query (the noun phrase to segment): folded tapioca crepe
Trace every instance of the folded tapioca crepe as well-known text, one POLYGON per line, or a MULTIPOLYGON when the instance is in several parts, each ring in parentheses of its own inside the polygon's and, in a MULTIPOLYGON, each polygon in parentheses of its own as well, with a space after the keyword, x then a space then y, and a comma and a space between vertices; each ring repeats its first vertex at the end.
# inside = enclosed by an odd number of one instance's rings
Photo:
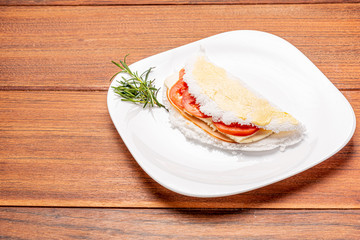
POLYGON ((229 73, 224 69, 213 64, 201 50, 196 56, 192 57, 180 71, 170 76, 165 80, 166 92, 164 96, 164 101, 170 111, 170 120, 173 126, 177 127, 185 136, 207 144, 211 144, 229 150, 237 150, 260 151, 273 149, 279 147, 283 148, 297 143, 302 140, 305 128, 300 122, 288 113, 281 110, 250 88, 242 81, 229 73))

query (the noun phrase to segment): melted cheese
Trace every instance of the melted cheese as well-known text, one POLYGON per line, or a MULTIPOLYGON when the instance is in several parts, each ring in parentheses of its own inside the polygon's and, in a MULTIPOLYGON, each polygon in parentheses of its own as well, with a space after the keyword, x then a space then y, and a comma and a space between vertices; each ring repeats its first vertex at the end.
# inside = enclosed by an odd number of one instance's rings
POLYGON ((207 61, 204 56, 199 56, 195 62, 192 71, 192 75, 195 80, 197 85, 201 88, 203 94, 207 96, 216 103, 219 108, 227 112, 232 112, 239 118, 245 120, 249 120, 254 124, 261 127, 269 124, 275 118, 279 123, 288 122, 292 124, 298 124, 297 120, 287 113, 279 111, 278 109, 274 107, 266 100, 257 96, 257 95, 248 89, 235 79, 229 76, 223 68, 218 67, 207 61))
MULTIPOLYGON (((222 134, 233 140, 234 142, 241 143, 249 143, 253 142, 258 141, 272 134, 273 132, 270 130, 259 129, 258 131, 250 135, 246 136, 236 136, 228 134, 222 133, 220 134, 222 134)), ((198 118, 201 120, 211 127, 211 128, 214 132, 218 132, 218 131, 212 121, 211 118, 198 118)))

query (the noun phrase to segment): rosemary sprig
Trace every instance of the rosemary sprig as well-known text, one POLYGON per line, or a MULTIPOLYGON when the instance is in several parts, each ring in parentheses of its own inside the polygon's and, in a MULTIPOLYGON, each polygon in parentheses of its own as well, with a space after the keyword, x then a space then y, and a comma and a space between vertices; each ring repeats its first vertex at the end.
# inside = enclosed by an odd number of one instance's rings
POLYGON ((148 78, 153 66, 144 72, 140 76, 137 71, 133 72, 131 71, 126 62, 127 54, 123 60, 119 60, 119 63, 113 61, 111 62, 121 69, 121 70, 111 77, 110 81, 116 76, 121 73, 127 74, 131 78, 126 78, 122 76, 122 81, 117 81, 119 84, 119 86, 113 88, 115 93, 122 97, 121 101, 127 101, 142 104, 144 108, 148 105, 152 107, 155 106, 162 107, 167 110, 165 106, 160 103, 157 99, 157 95, 160 89, 161 88, 157 89, 154 84, 154 80, 149 80, 148 78))

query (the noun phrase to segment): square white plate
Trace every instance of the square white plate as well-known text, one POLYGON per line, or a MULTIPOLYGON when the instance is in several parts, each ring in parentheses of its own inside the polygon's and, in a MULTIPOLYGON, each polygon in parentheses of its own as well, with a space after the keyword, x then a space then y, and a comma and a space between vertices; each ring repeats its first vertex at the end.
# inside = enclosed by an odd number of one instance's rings
POLYGON ((155 67, 150 77, 156 79, 155 84, 161 88, 158 99, 162 99, 163 84, 166 77, 182 68, 190 55, 199 49, 200 45, 205 48, 210 60, 240 78, 266 98, 302 122, 307 130, 305 139, 297 145, 288 148, 283 152, 276 150, 260 152, 239 152, 235 153, 213 148, 188 140, 176 129, 171 128, 168 118, 168 112, 157 107, 150 109, 120 100, 111 87, 118 85, 119 74, 113 81, 108 91, 107 102, 110 115, 116 128, 132 155, 145 172, 161 185, 180 194, 199 197, 214 197, 231 195, 248 191, 282 180, 310 168, 332 156, 347 144, 355 131, 356 121, 352 107, 346 99, 309 59, 290 43, 281 38, 265 32, 243 30, 223 33, 152 56, 132 64, 130 68, 141 73, 151 67, 155 67))

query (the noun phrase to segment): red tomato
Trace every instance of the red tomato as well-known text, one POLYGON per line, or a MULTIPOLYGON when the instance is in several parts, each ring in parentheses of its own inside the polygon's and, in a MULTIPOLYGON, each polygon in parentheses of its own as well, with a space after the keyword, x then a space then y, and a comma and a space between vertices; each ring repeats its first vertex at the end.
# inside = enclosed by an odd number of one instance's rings
POLYGON ((222 122, 213 122, 216 127, 220 132, 231 135, 238 136, 247 136, 252 134, 258 131, 260 129, 255 126, 247 125, 242 125, 238 123, 232 123, 229 125, 227 125, 222 122))
POLYGON ((183 109, 185 108, 186 111, 196 117, 201 118, 209 117, 201 112, 199 109, 199 106, 196 102, 195 98, 189 94, 187 85, 183 80, 183 75, 185 74, 185 70, 181 69, 179 73, 179 79, 173 86, 170 90, 169 93, 169 97, 170 99, 178 108, 183 109))
POLYGON ((200 105, 196 103, 196 99, 187 91, 189 90, 185 90, 183 93, 182 100, 182 104, 187 112, 191 114, 196 117, 201 118, 205 118, 209 117, 200 111, 199 106, 200 105))
POLYGON ((185 74, 185 70, 183 67, 179 72, 179 79, 183 79, 183 75, 185 74))
POLYGON ((186 83, 184 82, 182 78, 180 78, 173 86, 170 90, 169 92, 169 96, 171 100, 175 105, 181 109, 185 108, 184 107, 182 103, 183 94, 187 89, 188 88, 186 83))
POLYGON ((169 92, 169 96, 171 100, 175 105, 181 109, 185 108, 184 107, 181 102, 183 93, 188 88, 187 84, 183 81, 183 75, 185 74, 185 70, 184 68, 179 71, 179 79, 172 87, 169 92))

